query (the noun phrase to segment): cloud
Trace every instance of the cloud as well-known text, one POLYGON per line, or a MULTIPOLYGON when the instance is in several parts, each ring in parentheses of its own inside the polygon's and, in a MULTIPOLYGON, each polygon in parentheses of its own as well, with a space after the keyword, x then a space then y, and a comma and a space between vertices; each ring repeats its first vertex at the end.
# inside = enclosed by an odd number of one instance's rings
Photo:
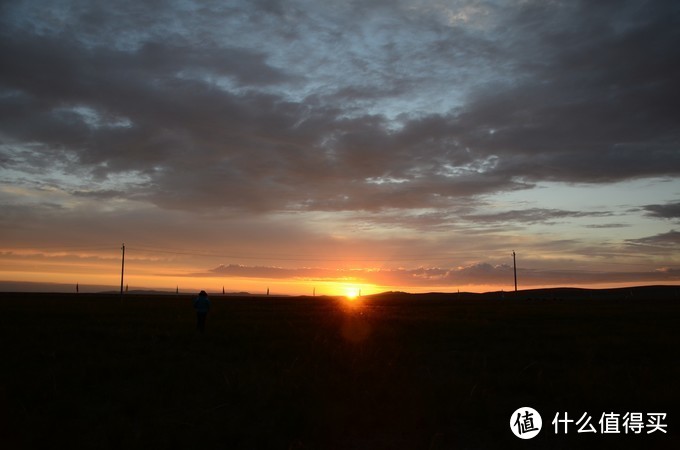
POLYGON ((658 218, 669 219, 680 219, 680 202, 675 202, 662 205, 654 204, 656 205, 647 205, 643 207, 649 216, 658 218))
POLYGON ((642 238, 628 240, 629 243, 638 246, 656 247, 666 251, 668 247, 672 248, 680 246, 680 232, 673 230, 668 232, 642 238))
POLYGON ((583 212, 553 209, 533 208, 528 209, 510 211, 491 214, 472 214, 463 216, 465 219, 479 223, 504 223, 509 222, 530 223, 554 223, 555 220, 585 217, 606 217, 614 214, 606 211, 592 212, 583 212))
MULTIPOLYGON (((120 195, 136 195, 163 208, 185 210, 228 208, 263 212, 289 210, 338 211, 447 206, 457 199, 526 188, 541 180, 600 183, 641 177, 678 174, 677 130, 678 60, 671 57, 680 39, 671 19, 679 12, 675 2, 627 3, 619 7, 529 2, 514 6, 466 5, 445 15, 461 19, 443 22, 432 7, 414 8, 406 1, 393 8, 338 9, 334 17, 327 8, 289 2, 238 4, 229 10, 216 3, 179 5, 114 11, 102 2, 70 9, 55 6, 28 21, 18 16, 22 6, 7 4, 0 60, 5 69, 0 76, 0 134, 15 146, 39 143, 31 152, 43 161, 61 161, 66 173, 82 169, 101 179, 134 170, 149 178, 145 187, 131 186, 120 195), (449 97, 451 103, 433 112, 420 102, 449 97), (57 33, 46 19, 51 14, 71 25, 57 33), (233 25, 235 35, 218 26, 220 16, 233 25), (373 182, 398 178, 401 183, 373 182)), ((8 165, 22 171, 35 165, 8 160, 8 165)))
POLYGON ((680 37, 667 18, 677 15, 677 6, 667 2, 656 6, 629 3, 616 11, 583 3, 565 5, 529 3, 509 16, 505 47, 512 56, 514 64, 507 73, 513 78, 479 89, 457 117, 457 125, 461 127, 460 141, 477 152, 500 155, 497 172, 535 180, 553 180, 573 182, 607 182, 635 177, 678 173, 663 165, 677 160, 678 134, 670 123, 678 117, 668 110, 666 95, 676 99, 680 93, 672 81, 680 66, 677 59, 668 57, 680 37), (522 32, 535 26, 532 34, 522 32))
POLYGON ((598 229, 604 229, 611 228, 609 229, 622 228, 627 228, 631 226, 631 225, 623 223, 610 223, 606 224, 593 224, 584 226, 587 228, 598 229))
MULTIPOLYGON (((222 265, 203 273, 189 276, 218 276, 227 278, 238 277, 268 279, 294 279, 308 281, 329 281, 355 283, 369 283, 387 287, 392 286, 429 287, 446 287, 451 290, 458 286, 482 285, 509 286, 514 282, 513 269, 510 265, 504 264, 494 265, 483 262, 464 266, 448 268, 440 267, 421 267, 413 269, 354 269, 288 268, 261 266, 222 265)), ((575 270, 543 269, 532 269, 518 268, 518 278, 523 286, 542 286, 549 285, 558 286, 611 283, 671 282, 680 280, 680 272, 672 268, 665 268, 644 272, 635 271, 623 272, 618 271, 598 272, 575 270)))
POLYGON ((291 268, 260 266, 249 266, 233 264, 221 265, 212 269, 206 273, 193 274, 189 276, 201 275, 206 276, 242 277, 275 279, 283 279, 314 280, 318 281, 325 280, 348 280, 363 279, 365 275, 363 271, 354 269, 336 269, 314 268, 291 268))

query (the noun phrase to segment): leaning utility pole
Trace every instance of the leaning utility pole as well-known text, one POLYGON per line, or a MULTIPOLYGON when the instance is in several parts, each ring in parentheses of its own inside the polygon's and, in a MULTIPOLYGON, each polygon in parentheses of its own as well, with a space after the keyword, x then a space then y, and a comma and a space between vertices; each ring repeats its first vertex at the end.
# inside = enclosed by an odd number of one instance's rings
POLYGON ((121 299, 122 301, 123 293, 124 273, 125 253, 125 246, 123 242, 122 247, 122 255, 121 274, 121 278, 120 293, 121 299))
POLYGON ((514 280, 514 284, 515 292, 517 292, 517 280, 516 261, 516 255, 514 249, 512 253, 513 257, 513 262, 514 280))

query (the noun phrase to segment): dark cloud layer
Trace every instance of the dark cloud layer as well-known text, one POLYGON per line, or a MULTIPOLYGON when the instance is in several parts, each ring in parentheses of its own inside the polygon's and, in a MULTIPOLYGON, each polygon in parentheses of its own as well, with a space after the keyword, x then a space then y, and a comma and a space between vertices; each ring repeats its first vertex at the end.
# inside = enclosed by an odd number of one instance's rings
MULTIPOLYGON (((310 281, 343 281, 349 283, 369 283, 384 286, 444 286, 450 290, 462 285, 512 285, 513 269, 510 265, 494 265, 487 263, 478 263, 466 266, 453 268, 429 267, 429 268, 373 270, 352 270, 313 268, 289 268, 235 265, 219 266, 206 273, 192 275, 199 276, 242 277, 272 279, 294 279, 310 281)), ((518 269, 518 277, 523 286, 552 285, 596 284, 601 283, 634 282, 655 282, 664 283, 680 281, 680 270, 663 268, 646 272, 598 272, 578 270, 518 269)))
POLYGON ((673 230, 666 233, 635 239, 631 239, 627 241, 634 245, 657 248, 663 252, 665 252, 669 249, 676 249, 680 248, 680 231, 673 230))
POLYGON ((644 210, 646 211, 649 216, 660 218, 669 219, 680 219, 680 202, 661 205, 648 205, 644 206, 644 210))
POLYGON ((541 180, 600 183, 652 176, 677 176, 680 171, 679 133, 680 60, 678 56, 680 7, 673 1, 615 3, 571 2, 532 2, 501 6, 481 3, 487 13, 444 23, 434 4, 411 8, 403 1, 383 7, 359 4, 332 12, 318 5, 291 2, 257 2, 222 6, 220 2, 112 8, 100 2, 54 4, 44 10, 9 1, 2 8, 0 52, 0 132, 3 167, 16 170, 61 167, 67 174, 86 173, 95 181, 132 173, 142 181, 117 191, 98 191, 93 183, 90 195, 136 197, 168 209, 195 210, 225 208, 260 211, 295 210, 369 210, 446 206, 457 199, 526 188, 541 180), (437 113, 423 109, 422 100, 448 99, 437 113), (229 34, 228 24, 241 27, 229 34))
POLYGON ((463 216, 466 220, 471 220, 477 223, 502 223, 509 222, 532 223, 550 223, 564 219, 584 217, 603 217, 612 216, 611 212, 604 211, 594 212, 584 212, 552 209, 532 208, 530 209, 520 210, 491 214, 476 214, 463 216))

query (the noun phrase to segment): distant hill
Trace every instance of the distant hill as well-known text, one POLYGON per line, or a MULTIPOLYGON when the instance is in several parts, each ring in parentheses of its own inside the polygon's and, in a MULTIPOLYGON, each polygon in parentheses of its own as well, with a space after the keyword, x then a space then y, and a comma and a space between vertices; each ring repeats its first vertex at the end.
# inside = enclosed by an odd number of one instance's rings
MULTIPOLYGON (((680 298, 680 285, 654 285, 650 286, 635 286, 618 288, 600 289, 565 287, 530 289, 520 290, 516 293, 512 291, 500 291, 483 293, 453 292, 410 293, 401 291, 390 291, 377 294, 365 295, 364 298, 415 299, 470 299, 474 298, 497 299, 511 298, 522 299, 558 299, 581 298, 601 298, 647 297, 680 298)), ((31 292, 54 293, 76 293, 76 284, 8 281, 0 281, 0 292, 31 292)), ((84 293, 120 294, 120 286, 78 284, 78 292, 84 293)), ((170 295, 175 294, 175 289, 162 290, 158 289, 134 289, 126 292, 127 295, 170 295)), ((267 297, 265 294, 255 294, 247 292, 207 292, 212 296, 267 297)), ((180 295, 196 295, 198 290, 179 290, 180 295)), ((291 297, 291 295, 273 294, 268 297, 291 297)))
MULTIPOLYGON (((124 292, 124 295, 170 295, 174 294, 181 295, 195 295, 199 292, 195 290, 188 291, 186 290, 180 290, 178 293, 174 290, 169 290, 165 291, 161 290, 153 290, 138 289, 134 290, 129 290, 124 292)), ((220 292, 207 292, 209 296, 264 296, 264 294, 252 294, 248 292, 226 292, 223 294, 220 292)), ((110 291, 98 292, 104 294, 119 294, 120 290, 110 291)), ((279 297, 284 295, 270 295, 274 297, 279 297)))
MULTIPOLYGON (((59 293, 76 293, 76 283, 71 284, 61 283, 27 282, 21 281, 0 281, 0 292, 36 292, 59 293)), ((95 293, 105 291, 112 291, 116 289, 113 285, 98 285, 78 284, 78 291, 82 293, 95 293)))
MULTIPOLYGON (((60 283, 27 282, 17 281, 0 281, 0 292, 33 292, 56 293, 76 293, 76 283, 70 284, 60 283)), ((78 283, 78 292, 85 293, 120 294, 120 286, 82 284, 78 283)), ((125 292, 125 294, 132 295, 162 295, 175 294, 175 289, 145 289, 131 289, 125 292)), ((239 296, 249 296, 254 294, 246 292, 227 292, 224 295, 239 296)), ((179 294, 197 294, 198 290, 180 290, 179 294)), ((223 295, 222 292, 207 292, 211 295, 223 295)))
MULTIPOLYGON (((134 290, 129 290, 124 292, 124 295, 162 295, 175 294, 175 291, 167 290, 166 291, 160 290, 152 290, 136 289, 134 290)), ((102 294, 120 294, 120 289, 115 290, 109 290, 97 292, 97 293, 102 294)), ((187 294, 187 292, 180 292, 180 294, 187 294)))
POLYGON ((407 299, 421 299, 425 300, 446 299, 472 299, 476 298, 483 299, 518 299, 535 300, 568 299, 634 298, 676 298, 680 301, 680 285, 654 285, 650 286, 637 286, 599 289, 564 287, 532 289, 520 290, 516 292, 512 291, 500 291, 481 293, 460 292, 446 293, 438 292, 413 294, 404 292, 386 292, 365 297, 372 298, 407 299))

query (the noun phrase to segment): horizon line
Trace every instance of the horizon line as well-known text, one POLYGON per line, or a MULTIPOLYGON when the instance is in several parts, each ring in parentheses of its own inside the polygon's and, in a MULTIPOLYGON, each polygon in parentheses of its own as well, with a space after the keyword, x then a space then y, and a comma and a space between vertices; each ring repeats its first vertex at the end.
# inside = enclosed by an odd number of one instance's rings
MULTIPOLYGON (((119 286, 91 284, 47 282, 0 280, 0 293, 33 293, 56 294, 103 294, 120 295, 119 286), (4 289, 8 285, 23 286, 23 289, 4 289), (60 287, 60 290, 45 290, 50 287, 60 287), (42 288, 38 290, 29 287, 42 288), (80 293, 81 289, 87 290, 80 293)), ((387 294, 426 295, 448 295, 471 294, 478 295, 500 293, 513 295, 512 294, 523 292, 554 290, 576 290, 591 291, 624 290, 647 288, 680 288, 680 284, 634 284, 621 286, 601 287, 566 286, 567 285, 555 286, 527 287, 516 291, 511 289, 507 290, 502 289, 479 292, 467 291, 441 291, 411 292, 403 290, 389 290, 363 295, 363 297, 372 297, 387 294)), ((137 287, 125 291, 123 295, 138 295, 142 294, 153 295, 192 295, 198 291, 206 289, 181 289, 141 287, 137 287)), ((225 296, 282 297, 343 297, 343 295, 323 294, 316 295, 302 294, 270 293, 255 293, 241 290, 241 291, 207 292, 214 296, 225 296)))

